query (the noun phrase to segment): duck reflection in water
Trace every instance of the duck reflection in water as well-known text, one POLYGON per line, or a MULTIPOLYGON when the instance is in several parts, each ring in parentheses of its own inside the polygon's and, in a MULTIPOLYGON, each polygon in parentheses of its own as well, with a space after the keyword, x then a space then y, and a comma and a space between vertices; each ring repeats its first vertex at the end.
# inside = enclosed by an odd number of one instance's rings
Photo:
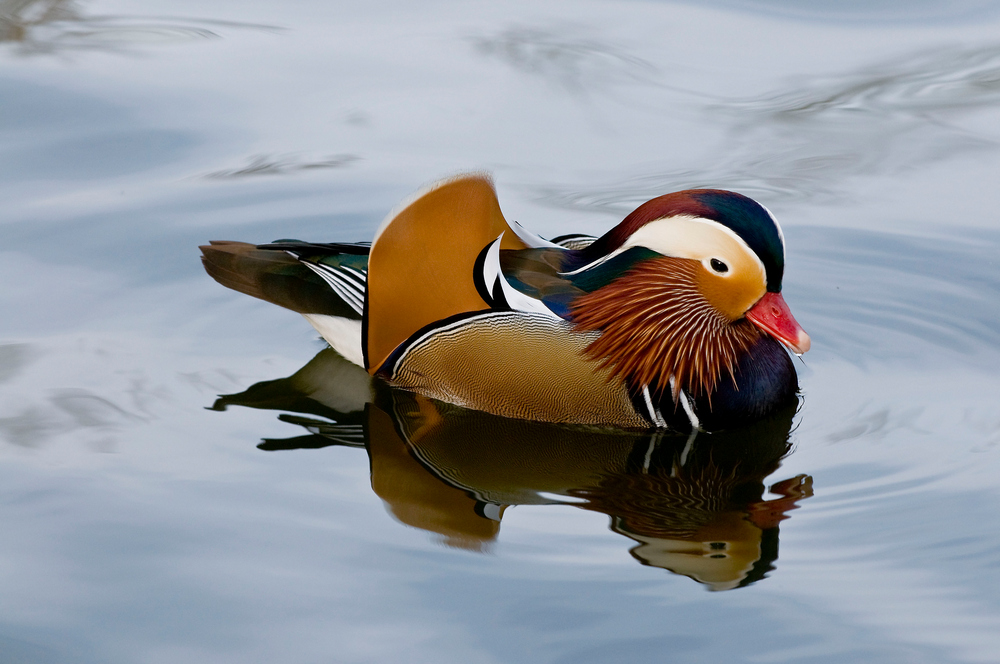
POLYGON ((612 530, 639 543, 629 551, 640 563, 687 576, 717 591, 750 585, 772 570, 778 551, 778 525, 799 500, 811 495, 811 477, 797 476, 769 487, 776 499, 764 500, 764 479, 777 469, 788 451, 794 406, 746 428, 684 437, 659 430, 631 431, 543 423, 505 418, 436 401, 414 393, 388 387, 328 348, 290 377, 256 384, 241 393, 219 397, 212 408, 223 411, 229 405, 285 411, 278 419, 305 427, 311 433, 287 439, 266 439, 258 447, 268 451, 335 446, 365 447, 370 457, 372 488, 399 522, 441 535, 449 545, 481 551, 497 538, 505 509, 518 505, 568 504, 609 515, 612 530))

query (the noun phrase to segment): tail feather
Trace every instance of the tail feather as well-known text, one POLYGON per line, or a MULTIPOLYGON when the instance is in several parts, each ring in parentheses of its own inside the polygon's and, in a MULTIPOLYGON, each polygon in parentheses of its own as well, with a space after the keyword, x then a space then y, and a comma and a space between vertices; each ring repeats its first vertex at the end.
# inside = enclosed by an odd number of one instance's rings
POLYGON ((203 265, 210 276, 226 287, 303 314, 319 314, 360 320, 360 315, 330 288, 328 284, 311 269, 284 251, 261 249, 254 245, 240 242, 213 241, 208 245, 201 246, 203 265))

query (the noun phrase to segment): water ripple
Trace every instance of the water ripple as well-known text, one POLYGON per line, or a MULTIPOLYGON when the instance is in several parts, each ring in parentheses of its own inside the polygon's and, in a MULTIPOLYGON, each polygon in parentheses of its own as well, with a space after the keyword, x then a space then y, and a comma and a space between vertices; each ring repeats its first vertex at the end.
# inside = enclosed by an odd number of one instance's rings
POLYGON ((912 0, 902 3, 891 0, 842 0, 838 2, 803 2, 799 0, 715 0, 708 4, 739 9, 761 15, 773 15, 801 20, 827 23, 832 22, 859 23, 870 25, 882 23, 889 24, 938 24, 945 22, 978 20, 997 14, 999 4, 994 0, 952 0, 948 2, 938 2, 934 0, 912 0))
POLYGON ((1000 43, 915 52, 905 57, 825 79, 810 77, 790 80, 788 86, 753 98, 706 103, 703 112, 716 119, 726 138, 720 144, 725 153, 712 155, 700 166, 680 168, 642 166, 644 173, 584 191, 568 184, 534 188, 538 200, 554 207, 624 214, 645 200, 673 190, 707 186, 733 189, 771 201, 837 202, 851 197, 852 178, 897 174, 973 151, 995 150, 1000 142, 1000 131, 981 128, 997 126, 988 121, 975 130, 963 125, 975 113, 994 113, 1000 99, 1000 43))
POLYGON ((967 230, 954 233, 953 239, 927 238, 863 230, 818 227, 789 229, 789 241, 795 244, 799 271, 792 285, 797 308, 813 327, 817 345, 858 363, 870 358, 912 358, 927 363, 943 358, 945 351, 952 360, 957 356, 977 358, 977 362, 996 362, 1000 339, 1000 299, 1000 277, 995 268, 1000 236, 996 232, 967 230))
POLYGON ((252 176, 271 175, 287 175, 292 173, 311 170, 337 168, 344 167, 360 159, 357 155, 347 154, 341 154, 315 160, 311 160, 296 156, 288 155, 256 155, 249 158, 247 164, 238 168, 223 169, 207 173, 203 177, 211 179, 234 179, 252 176))
POLYGON ((901 59, 874 66, 853 74, 824 81, 804 80, 796 90, 757 99, 727 104, 725 110, 739 114, 750 113, 783 118, 791 122, 806 116, 829 115, 833 113, 896 113, 911 116, 992 105, 1000 99, 1000 43, 963 48, 941 49, 909 55, 901 59))
POLYGON ((283 29, 276 26, 228 21, 166 16, 86 15, 74 0, 0 0, 0 43, 7 42, 14 46, 14 52, 20 55, 37 55, 90 50, 113 51, 139 45, 181 42, 219 38, 219 29, 247 29, 276 32, 283 29))
POLYGON ((471 42, 480 55, 497 59, 520 72, 543 77, 573 92, 579 92, 588 86, 620 81, 638 81, 657 84, 658 69, 651 63, 593 38, 559 35, 552 31, 525 27, 511 27, 495 35, 472 37, 471 42))
POLYGON ((23 343, 5 343, 0 345, 0 383, 3 383, 15 377, 31 361, 33 352, 29 344, 23 343))

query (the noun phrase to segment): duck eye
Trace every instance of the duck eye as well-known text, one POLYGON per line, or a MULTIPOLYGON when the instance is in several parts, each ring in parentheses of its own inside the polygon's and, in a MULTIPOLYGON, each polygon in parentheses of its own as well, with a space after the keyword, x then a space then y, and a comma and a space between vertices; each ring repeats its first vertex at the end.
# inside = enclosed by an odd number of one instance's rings
POLYGON ((712 258, 710 261, 710 265, 713 270, 718 273, 723 274, 729 271, 728 265, 722 261, 716 258, 712 258))

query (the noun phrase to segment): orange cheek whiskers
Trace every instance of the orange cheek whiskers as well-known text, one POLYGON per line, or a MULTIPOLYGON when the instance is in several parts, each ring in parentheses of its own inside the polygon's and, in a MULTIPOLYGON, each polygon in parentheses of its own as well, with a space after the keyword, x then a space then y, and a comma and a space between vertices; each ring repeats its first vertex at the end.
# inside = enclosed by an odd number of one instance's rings
MULTIPOLYGON (((705 299, 696 285, 697 271, 702 268, 697 261, 665 257, 645 261, 606 286, 578 298, 572 308, 574 325, 579 332, 599 330, 602 334, 587 347, 586 354, 603 368, 610 369, 611 377, 630 381, 638 386, 654 386, 660 392, 668 388, 672 376, 677 387, 683 389, 691 396, 710 395, 723 372, 728 372, 733 379, 737 359, 761 334, 753 325, 744 320, 730 322, 705 299)), ((679 396, 679 389, 673 393, 675 403, 679 396)))

